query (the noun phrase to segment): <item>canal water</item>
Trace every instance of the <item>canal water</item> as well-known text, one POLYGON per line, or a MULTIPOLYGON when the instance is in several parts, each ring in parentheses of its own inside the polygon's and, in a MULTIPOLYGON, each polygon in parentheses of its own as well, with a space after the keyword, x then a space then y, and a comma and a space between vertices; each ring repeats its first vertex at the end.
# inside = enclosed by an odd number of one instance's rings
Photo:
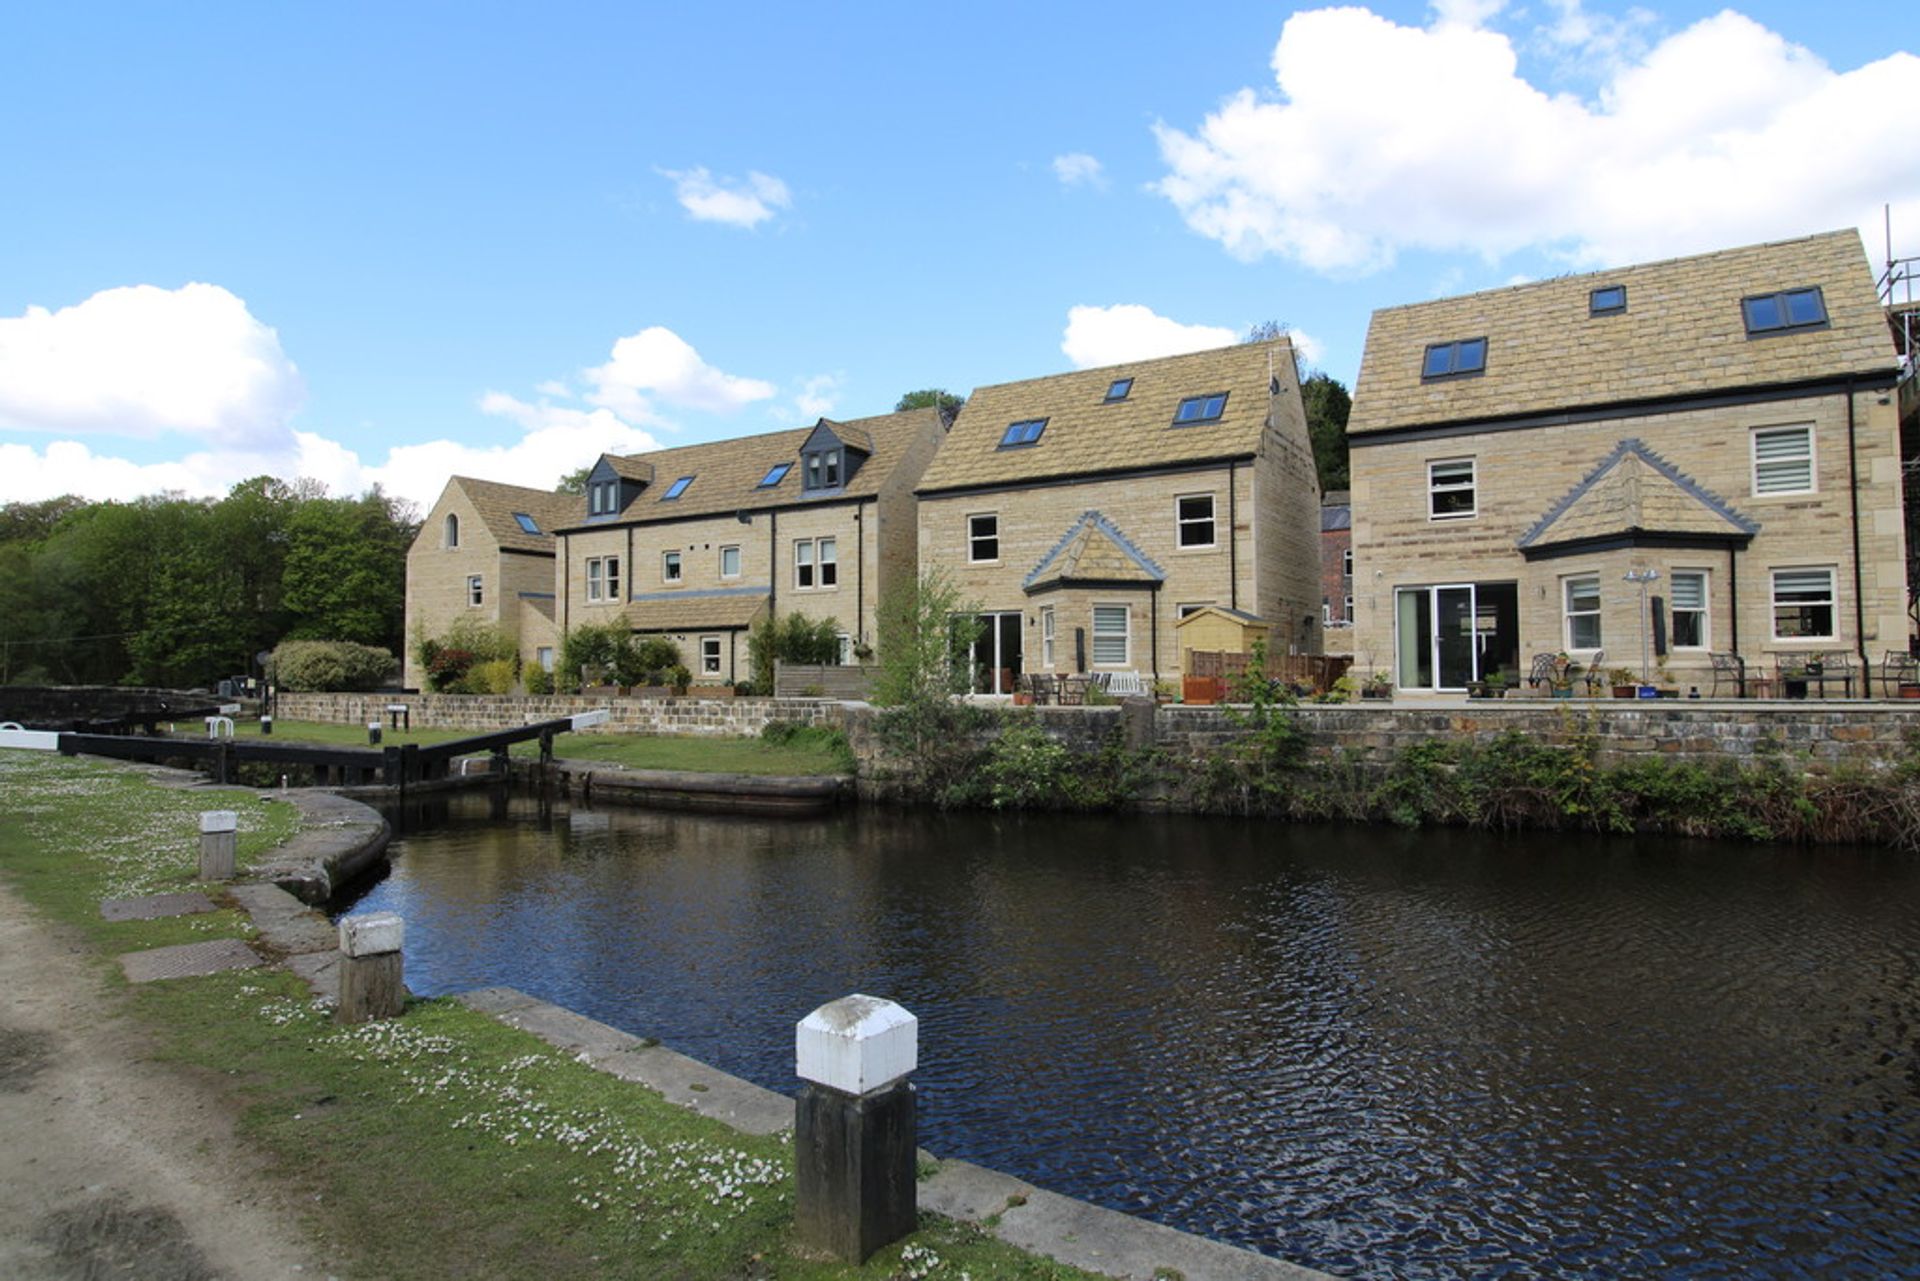
POLYGON ((793 1092, 793 1022, 823 1002, 857 991, 896 999, 920 1017, 922 1143, 1065 1193, 1344 1275, 1385 1277, 1588 1276, 1874 1277, 1920 1273, 1920 863, 1891 853, 1205 820, 854 812, 819 821, 759 821, 468 797, 449 802, 395 846, 392 869, 354 908, 404 914, 409 985, 428 994, 510 984, 783 1092, 793 1092))

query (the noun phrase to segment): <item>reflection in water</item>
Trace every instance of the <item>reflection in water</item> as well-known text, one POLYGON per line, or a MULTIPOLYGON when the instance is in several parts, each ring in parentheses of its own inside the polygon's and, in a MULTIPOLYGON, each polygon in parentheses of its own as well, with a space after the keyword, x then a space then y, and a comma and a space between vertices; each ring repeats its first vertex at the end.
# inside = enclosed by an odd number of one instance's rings
POLYGON ((1920 1261, 1920 918, 1913 861, 1885 854, 1245 823, 854 813, 812 824, 540 806, 518 796, 505 823, 488 823, 485 799, 454 801, 442 827, 399 842, 393 871, 361 904, 407 917, 409 985, 429 994, 506 983, 666 1044, 769 1087, 792 1092, 793 1022, 817 1005, 856 990, 895 998, 921 1018, 922 1141, 938 1153, 980 1161, 1061 1191, 1344 1274, 1386 1276, 1566 1275, 1890 1275, 1920 1261))

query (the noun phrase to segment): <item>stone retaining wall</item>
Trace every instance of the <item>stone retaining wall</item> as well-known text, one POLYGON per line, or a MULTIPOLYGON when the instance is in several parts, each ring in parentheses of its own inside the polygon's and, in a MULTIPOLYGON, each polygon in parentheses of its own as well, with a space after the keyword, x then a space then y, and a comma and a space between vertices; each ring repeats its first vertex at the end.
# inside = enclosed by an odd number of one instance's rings
POLYGON ((609 722, 588 732, 729 736, 757 736, 768 722, 836 725, 839 715, 836 703, 810 699, 730 698, 726 699, 557 696, 401 695, 327 693, 281 694, 276 700, 279 719, 362 725, 377 719, 386 724, 385 708, 394 703, 410 707, 410 727, 483 732, 604 709, 612 713, 609 722))

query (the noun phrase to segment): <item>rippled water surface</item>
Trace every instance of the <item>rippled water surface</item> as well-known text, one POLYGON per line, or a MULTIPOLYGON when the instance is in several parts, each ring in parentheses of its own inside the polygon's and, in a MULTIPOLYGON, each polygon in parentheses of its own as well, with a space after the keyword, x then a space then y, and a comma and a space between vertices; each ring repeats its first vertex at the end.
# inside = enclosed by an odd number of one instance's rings
POLYGON ((407 917, 409 985, 430 994, 505 983, 668 1045, 766 1086, 792 1093, 793 1022, 817 1005, 856 990, 896 998, 920 1017, 922 1143, 1103 1204, 1329 1270, 1357 1276, 1882 1276, 1920 1272, 1920 869, 1896 855, 1243 823, 856 813, 821 822, 762 822, 638 811, 550 810, 517 796, 504 812, 470 797, 397 846, 392 873, 355 906, 407 917))

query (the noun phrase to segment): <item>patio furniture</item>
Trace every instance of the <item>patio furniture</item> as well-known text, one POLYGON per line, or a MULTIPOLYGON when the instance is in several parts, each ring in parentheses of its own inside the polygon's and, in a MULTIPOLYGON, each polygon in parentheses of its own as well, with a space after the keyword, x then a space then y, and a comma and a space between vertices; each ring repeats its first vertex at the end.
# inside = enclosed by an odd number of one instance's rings
POLYGON ((1085 701, 1085 693, 1090 681, 1089 677, 1082 675, 1069 675, 1060 678, 1058 693, 1059 706, 1082 706, 1085 701))
POLYGON ((1776 671, 1782 696, 1789 698, 1807 698, 1811 692, 1823 699, 1827 697, 1829 683, 1838 683, 1844 697, 1851 697, 1854 672, 1850 657, 1846 651, 1828 652, 1776 654, 1776 671))
POLYGON ((1594 651, 1586 666, 1584 681, 1589 697, 1598 697, 1598 691, 1606 687, 1608 680, 1604 665, 1606 656, 1603 648, 1594 651))
POLYGON ((1884 696, 1890 698, 1903 697, 1901 686, 1920 685, 1920 658, 1906 651, 1887 650, 1881 665, 1881 677, 1884 696))
POLYGON ((1151 692, 1146 680, 1140 673, 1129 671, 1118 671, 1101 674, 1106 678, 1102 683, 1107 692, 1117 697, 1140 697, 1149 696, 1151 692))
POLYGON ((1737 696, 1743 698, 1747 696, 1746 662, 1737 654, 1729 652, 1710 652, 1709 656, 1713 677, 1711 696, 1718 697, 1723 682, 1733 684, 1737 696))
POLYGON ((1021 678, 1025 685, 1034 705, 1038 706, 1051 704, 1057 698, 1058 678, 1050 674, 1026 674, 1021 678))
POLYGON ((1560 657, 1557 653, 1537 653, 1532 657, 1526 683, 1531 688, 1537 688, 1544 684, 1552 684, 1563 677, 1566 669, 1562 665, 1560 657))

